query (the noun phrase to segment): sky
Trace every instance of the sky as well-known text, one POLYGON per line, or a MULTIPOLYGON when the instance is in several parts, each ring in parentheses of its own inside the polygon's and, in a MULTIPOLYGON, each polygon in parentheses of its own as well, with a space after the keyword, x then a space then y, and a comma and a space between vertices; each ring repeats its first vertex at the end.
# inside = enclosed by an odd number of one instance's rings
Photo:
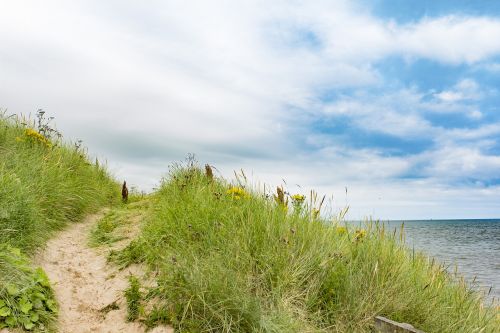
POLYGON ((267 184, 268 188, 285 183, 288 192, 307 194, 312 189, 328 197, 332 214, 349 205, 349 218, 399 219, 500 218, 500 2, 494 0, 470 1, 463 0, 421 1, 386 0, 332 1, 97 1, 33 1, 0 1, 0 107, 10 114, 33 114, 40 108, 53 117, 68 141, 81 139, 92 155, 106 160, 114 176, 144 191, 156 187, 172 163, 183 160, 191 152, 201 164, 211 163, 220 175, 231 178, 233 171, 243 169, 254 184, 267 184))

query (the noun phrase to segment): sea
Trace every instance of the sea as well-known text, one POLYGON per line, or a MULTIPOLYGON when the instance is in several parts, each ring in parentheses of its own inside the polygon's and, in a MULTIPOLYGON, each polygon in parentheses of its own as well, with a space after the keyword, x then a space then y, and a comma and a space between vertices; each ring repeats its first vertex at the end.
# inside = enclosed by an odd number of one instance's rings
POLYGON ((406 244, 409 248, 421 251, 434 258, 445 265, 450 273, 454 273, 455 269, 470 283, 475 281, 474 285, 486 293, 486 299, 500 305, 500 219, 466 219, 462 220, 426 220, 392 221, 385 222, 386 228, 399 229, 404 222, 406 244))

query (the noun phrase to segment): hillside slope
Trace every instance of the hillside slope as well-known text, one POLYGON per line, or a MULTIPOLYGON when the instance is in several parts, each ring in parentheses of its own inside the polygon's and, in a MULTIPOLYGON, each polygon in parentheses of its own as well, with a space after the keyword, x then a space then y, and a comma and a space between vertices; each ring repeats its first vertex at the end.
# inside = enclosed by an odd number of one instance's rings
POLYGON ((48 329, 57 309, 48 279, 42 270, 32 268, 29 257, 39 249, 58 230, 62 229, 67 223, 76 222, 89 213, 94 212, 104 205, 108 205, 119 198, 119 187, 102 166, 89 161, 83 149, 77 145, 66 144, 62 141, 59 133, 51 127, 49 121, 45 119, 43 111, 39 111, 35 120, 29 120, 0 114, 0 327, 21 327, 43 331, 48 329))
MULTIPOLYGON (((110 260, 125 266, 135 263, 146 263, 156 280, 152 288, 137 279, 132 279, 128 294, 130 298, 129 315, 152 326, 162 323, 172 325, 178 332, 371 332, 374 316, 382 315, 397 321, 410 323, 426 332, 446 333, 499 332, 500 317, 497 309, 483 305, 484 299, 461 280, 454 280, 444 268, 425 256, 408 250, 400 241, 400 231, 385 231, 383 225, 368 222, 364 229, 355 229, 336 218, 321 219, 321 203, 313 193, 308 197, 290 194, 279 188, 276 194, 253 191, 242 174, 232 183, 214 178, 208 167, 206 174, 193 163, 183 167, 174 166, 158 191, 149 200, 149 205, 145 205, 141 235, 122 251, 111 251, 110 260)), ((96 236, 106 242, 112 241, 114 226, 121 224, 106 217, 95 230, 96 236)))

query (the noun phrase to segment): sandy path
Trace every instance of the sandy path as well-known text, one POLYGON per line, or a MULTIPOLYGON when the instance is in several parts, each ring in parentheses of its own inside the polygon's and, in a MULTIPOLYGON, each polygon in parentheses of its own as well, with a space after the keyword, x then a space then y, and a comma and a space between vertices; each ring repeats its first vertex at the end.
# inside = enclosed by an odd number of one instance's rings
MULTIPOLYGON (((101 253, 97 250, 88 247, 88 236, 93 225, 101 215, 91 215, 83 222, 72 225, 49 241, 44 252, 39 255, 36 261, 45 271, 50 279, 60 307, 58 327, 60 333, 121 332, 145 332, 144 327, 138 323, 131 323, 126 321, 126 303, 122 291, 128 287, 127 271, 119 271, 111 265, 107 265, 105 253, 101 253), (108 312, 101 310, 115 301, 119 308, 108 312)), ((162 327, 158 327, 150 332, 173 332, 173 330, 162 327)))

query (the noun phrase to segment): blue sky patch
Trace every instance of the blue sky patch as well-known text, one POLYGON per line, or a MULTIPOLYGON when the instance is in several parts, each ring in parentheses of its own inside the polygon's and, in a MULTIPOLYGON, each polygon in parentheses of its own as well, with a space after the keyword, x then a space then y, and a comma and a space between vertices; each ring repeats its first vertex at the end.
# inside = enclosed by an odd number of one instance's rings
POLYGON ((384 19, 392 19, 401 23, 414 22, 424 17, 428 17, 433 18, 452 14, 456 15, 479 16, 496 16, 500 15, 500 7, 498 1, 494 0, 421 0, 414 1, 402 0, 377 0, 371 1, 363 0, 362 2, 371 8, 374 15, 384 19))
POLYGON ((390 157, 393 156, 407 156, 424 152, 432 147, 434 143, 431 138, 423 137, 414 137, 402 138, 382 133, 375 132, 355 126, 350 122, 349 118, 341 116, 317 121, 312 125, 312 131, 317 134, 320 134, 330 139, 335 144, 339 144, 343 146, 347 146, 353 149, 372 149, 380 152, 382 156, 390 157))
POLYGON ((456 65, 443 64, 437 61, 421 58, 408 60, 401 56, 391 56, 381 60, 375 64, 375 68, 383 75, 384 81, 392 84, 397 83, 405 87, 416 87, 424 91, 436 90, 437 91, 445 89, 453 85, 467 74, 470 67, 464 64, 456 65))

